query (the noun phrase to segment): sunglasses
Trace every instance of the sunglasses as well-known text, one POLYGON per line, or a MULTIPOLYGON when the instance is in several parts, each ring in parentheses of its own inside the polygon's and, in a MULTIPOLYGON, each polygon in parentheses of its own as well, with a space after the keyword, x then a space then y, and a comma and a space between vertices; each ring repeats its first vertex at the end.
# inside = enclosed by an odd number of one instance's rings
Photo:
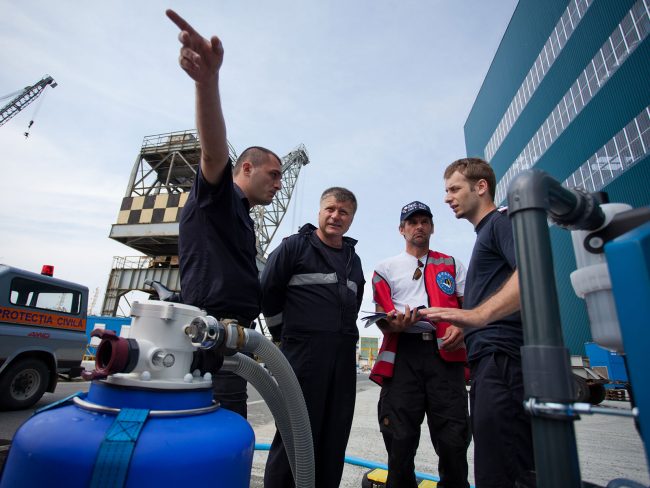
POLYGON ((418 266, 415 270, 412 279, 415 280, 419 280, 422 276, 423 275, 422 268, 424 267, 424 263, 422 263, 418 258, 418 266))

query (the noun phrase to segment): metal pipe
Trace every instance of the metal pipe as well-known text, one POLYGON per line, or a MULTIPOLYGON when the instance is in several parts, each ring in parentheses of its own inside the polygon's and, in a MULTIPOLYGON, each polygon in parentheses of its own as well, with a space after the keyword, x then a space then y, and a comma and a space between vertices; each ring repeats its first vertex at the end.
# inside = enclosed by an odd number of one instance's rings
MULTIPOLYGON (((573 392, 568 350, 564 347, 548 226, 547 215, 557 224, 570 228, 597 228, 604 219, 598 206, 584 193, 564 188, 546 173, 538 170, 532 170, 520 174, 508 188, 508 206, 513 228, 521 298, 521 309, 525 344, 522 348, 522 365, 526 397, 568 404, 573 399, 573 392)), ((572 487, 580 488, 581 480, 573 418, 568 416, 546 417, 532 417, 533 442, 538 488, 572 487)))
POLYGON ((546 345, 550 346, 563 345, 562 331, 560 327, 541 325, 559 323, 560 314, 556 288, 552 254, 549 242, 550 237, 545 211, 538 209, 531 209, 523 213, 516 213, 511 216, 514 235, 522 308, 521 312, 524 325, 524 341, 526 345, 546 345), (527 328, 526 324, 535 324, 527 328))
POLYGON ((552 417, 564 416, 576 419, 582 414, 598 414, 627 417, 638 418, 639 413, 637 408, 625 409, 598 407, 584 402, 572 403, 540 402, 533 398, 529 398, 525 403, 525 409, 534 416, 539 415, 554 416, 552 417))
POLYGON ((534 169, 523 172, 516 177, 508 188, 508 209, 510 214, 523 210, 532 209, 544 210, 555 224, 571 230, 594 230, 600 228, 605 222, 605 216, 599 205, 599 198, 580 189, 568 189, 544 171, 534 169))
MULTIPOLYGON (((566 353, 564 378, 555 376, 544 370, 545 364, 532 364, 527 358, 536 346, 544 346, 550 349, 564 347, 560 322, 560 317, 546 214, 541 209, 528 209, 515 213, 512 217, 521 299, 521 309, 525 345, 522 349, 522 364, 526 396, 539 396, 546 400, 557 400, 563 402, 571 399, 572 395, 569 368, 568 353, 566 353), (559 395, 563 398, 552 398, 559 395)), ((531 421, 538 488, 552 488, 560 486, 580 488, 581 483, 573 419, 553 419, 533 417, 531 421)))

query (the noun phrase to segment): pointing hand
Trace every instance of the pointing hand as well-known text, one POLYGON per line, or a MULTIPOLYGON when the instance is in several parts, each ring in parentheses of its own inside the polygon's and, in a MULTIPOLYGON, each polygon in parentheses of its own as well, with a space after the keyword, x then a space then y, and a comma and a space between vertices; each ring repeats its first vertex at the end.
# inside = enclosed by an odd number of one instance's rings
POLYGON ((200 83, 208 82, 215 78, 223 62, 224 51, 221 42, 218 37, 214 36, 209 40, 203 37, 187 22, 173 10, 169 9, 165 12, 169 19, 177 25, 181 31, 178 37, 182 45, 179 58, 179 64, 195 82, 200 83))

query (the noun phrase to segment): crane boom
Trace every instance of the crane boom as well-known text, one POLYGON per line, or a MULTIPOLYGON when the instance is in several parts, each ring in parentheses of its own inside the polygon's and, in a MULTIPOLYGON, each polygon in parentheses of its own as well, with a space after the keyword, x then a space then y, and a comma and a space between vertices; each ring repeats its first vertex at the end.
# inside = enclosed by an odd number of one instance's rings
POLYGON ((7 122, 19 112, 41 95, 44 89, 49 85, 53 88, 57 86, 57 84, 52 77, 48 75, 43 78, 34 85, 25 87, 22 91, 7 104, 0 109, 0 126, 4 125, 7 122))

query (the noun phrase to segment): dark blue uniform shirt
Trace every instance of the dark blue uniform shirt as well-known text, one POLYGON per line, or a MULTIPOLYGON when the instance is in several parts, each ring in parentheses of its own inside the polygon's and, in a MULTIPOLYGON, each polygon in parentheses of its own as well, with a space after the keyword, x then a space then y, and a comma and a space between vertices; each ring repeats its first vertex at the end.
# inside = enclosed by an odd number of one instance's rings
MULTIPOLYGON (((483 218, 476 228, 477 238, 470 261, 465 286, 463 304, 463 309, 473 309, 495 293, 511 275, 516 268, 514 241, 510 220, 507 215, 495 209, 483 218)), ((523 339, 522 326, 520 313, 517 312, 480 328, 465 328, 465 339, 468 352, 468 359, 472 361, 492 352, 504 352, 513 357, 519 357, 523 339)))
POLYGON ((249 213, 249 202, 232 178, 232 165, 229 160, 220 182, 215 186, 207 182, 199 169, 187 201, 182 211, 179 230, 179 250, 181 281, 181 291, 184 303, 202 308, 219 318, 231 317, 252 320, 259 315, 261 294, 257 268, 254 225, 249 213))

